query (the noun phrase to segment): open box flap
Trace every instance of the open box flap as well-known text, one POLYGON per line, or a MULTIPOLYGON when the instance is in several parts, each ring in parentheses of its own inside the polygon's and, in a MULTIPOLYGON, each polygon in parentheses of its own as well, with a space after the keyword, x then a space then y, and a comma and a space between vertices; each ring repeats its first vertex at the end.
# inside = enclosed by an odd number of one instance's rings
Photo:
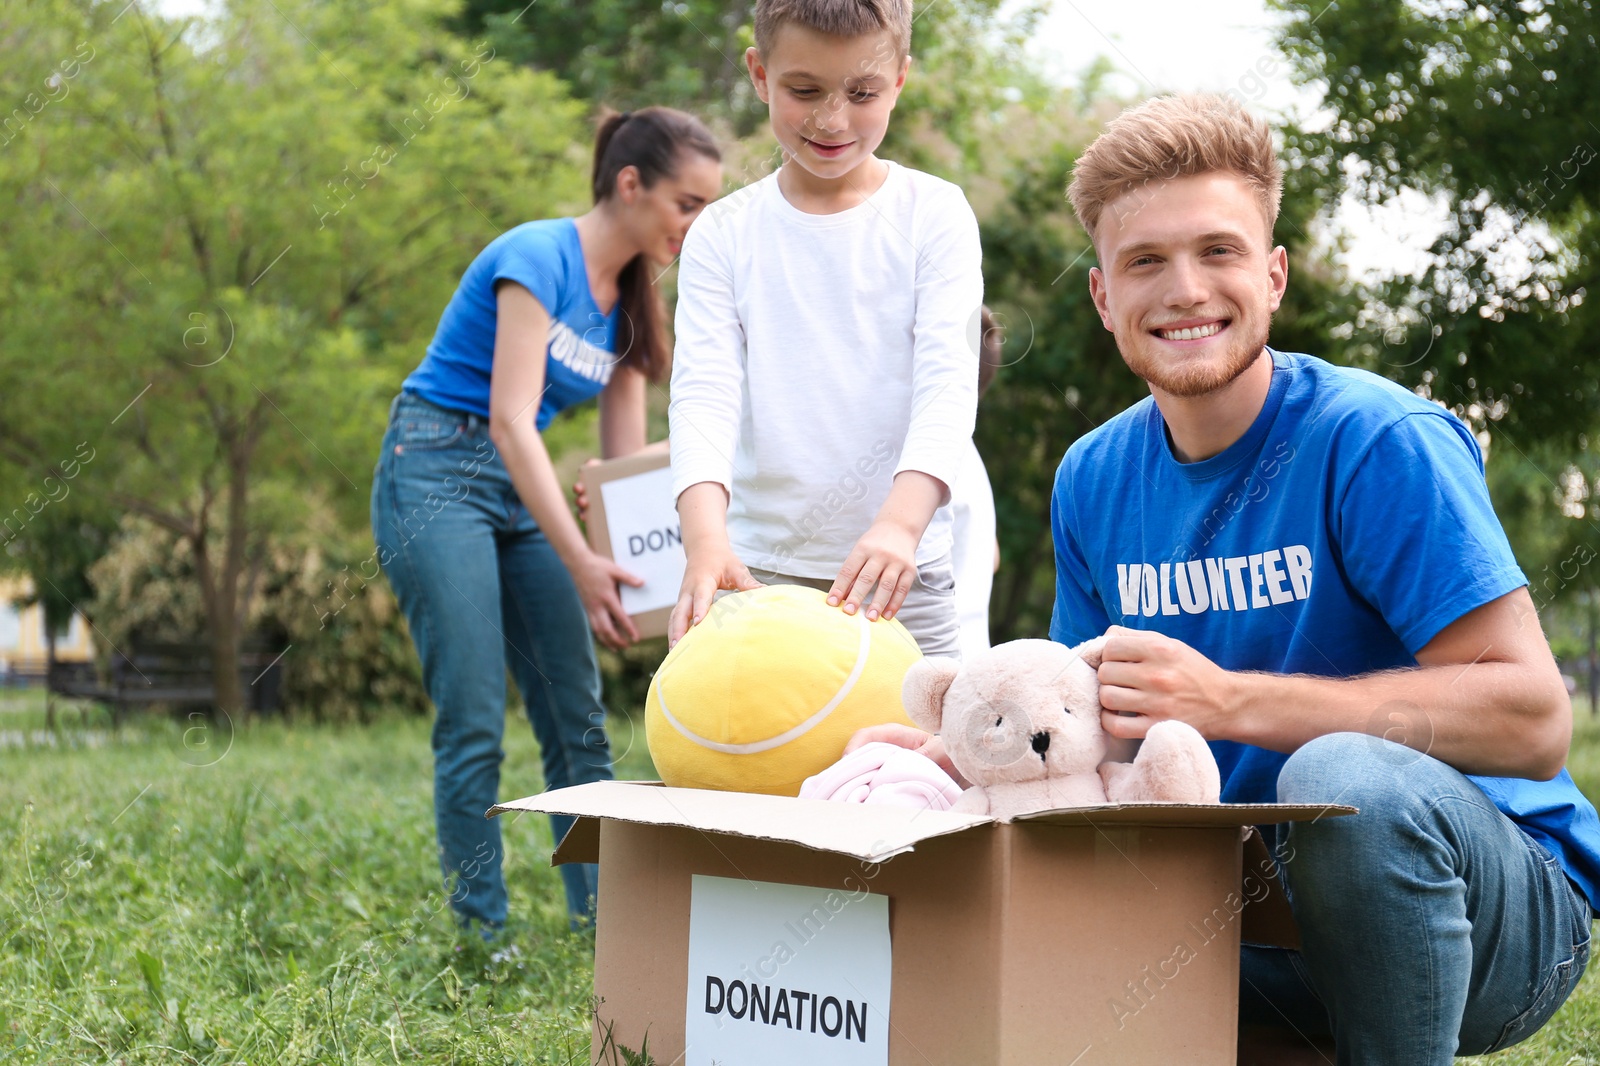
POLYGON ((1065 825, 1129 825, 1159 827, 1220 827, 1274 824, 1291 821, 1313 821, 1322 817, 1341 816, 1359 813, 1356 807, 1336 804, 1302 805, 1280 804, 1240 804, 1110 803, 1101 805, 1042 811, 1015 816, 1011 821, 1065 825))
MULTIPOLYGON (((644 782, 602 781, 555 790, 492 807, 490 817, 512 810, 572 815, 579 819, 557 850, 555 862, 593 861, 599 850, 597 819, 612 818, 635 823, 676 826, 755 839, 781 841, 877 863, 909 850, 922 841, 995 822, 987 816, 879 805, 861 805, 744 793, 675 788, 644 782)), ((1183 827, 1219 827, 1259 825, 1357 813, 1354 807, 1337 805, 1126 803, 1036 812, 1016 817, 1013 821, 1062 825, 1118 825, 1183 827)))
MULTIPOLYGON (((573 815, 581 819, 613 818, 635 823, 676 826, 755 839, 781 841, 877 863, 910 850, 919 842, 994 822, 989 817, 884 805, 864 805, 753 794, 674 788, 639 782, 605 781, 563 788, 490 808, 489 816, 515 810, 573 815)), ((586 852, 585 837, 578 837, 567 861, 576 861, 579 850, 586 852)))
POLYGON ((568 863, 598 863, 600 851, 600 820, 595 818, 577 818, 552 853, 550 864, 554 867, 568 863))

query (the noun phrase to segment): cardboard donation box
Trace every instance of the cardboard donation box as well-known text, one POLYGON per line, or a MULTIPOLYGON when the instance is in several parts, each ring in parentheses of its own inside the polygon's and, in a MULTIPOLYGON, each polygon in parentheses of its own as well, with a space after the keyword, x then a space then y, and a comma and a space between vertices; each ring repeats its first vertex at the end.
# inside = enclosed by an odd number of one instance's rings
POLYGON ((642 587, 619 585, 622 604, 644 638, 665 636, 671 610, 680 588, 686 564, 679 520, 671 490, 670 460, 666 453, 629 455, 582 468, 581 477, 589 503, 587 530, 590 547, 646 581, 642 587))
POLYGON ((578 817, 553 860, 600 862, 595 979, 595 1062, 607 1041, 682 1066, 813 1066, 838 1063, 883 1066, 1232 1066, 1236 1061, 1239 948, 1245 903, 1265 895, 1260 871, 1240 871, 1246 827, 1354 813, 1338 806, 1115 804, 1031 814, 1003 824, 983 816, 610 781, 558 790, 492 808, 560 813, 578 817))

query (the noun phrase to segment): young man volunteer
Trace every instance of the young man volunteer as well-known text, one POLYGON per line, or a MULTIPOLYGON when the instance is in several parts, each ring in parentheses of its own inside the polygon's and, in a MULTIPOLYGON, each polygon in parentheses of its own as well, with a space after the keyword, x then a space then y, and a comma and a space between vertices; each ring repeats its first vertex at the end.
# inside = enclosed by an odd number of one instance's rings
POLYGON ((1600 901, 1600 819, 1565 771, 1572 710, 1521 573, 1490 505, 1477 441, 1451 413, 1380 377, 1266 347, 1269 323, 1287 287, 1286 250, 1271 243, 1282 178, 1266 125, 1223 97, 1186 96, 1155 99, 1117 118, 1078 160, 1068 195, 1098 254, 1090 289, 1103 323, 1152 395, 1073 444, 1059 468, 1052 507, 1058 585, 1051 638, 1072 645, 1111 630, 1099 672, 1106 730, 1130 738, 1168 717, 1189 722, 1208 738, 1222 770, 1224 802, 1343 803, 1361 814, 1291 824, 1270 838, 1303 942, 1299 951, 1245 945, 1241 965, 1242 1062, 1295 1062, 1293 1047, 1333 1044, 1339 1064, 1425 1066, 1518 1043, 1546 1022, 1580 979, 1588 959, 1591 907, 1600 901))

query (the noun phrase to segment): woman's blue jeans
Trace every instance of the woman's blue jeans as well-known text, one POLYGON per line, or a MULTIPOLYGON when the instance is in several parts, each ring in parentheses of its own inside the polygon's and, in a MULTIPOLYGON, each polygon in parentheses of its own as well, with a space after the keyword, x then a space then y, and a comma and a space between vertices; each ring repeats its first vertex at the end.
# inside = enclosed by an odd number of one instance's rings
MULTIPOLYGON (((437 712, 431 739, 435 762, 434 795, 440 861, 454 909, 462 922, 477 921, 488 931, 503 926, 507 913, 500 825, 484 814, 498 799, 508 668, 520 688, 541 752, 546 789, 612 778, 613 774, 598 672, 587 616, 570 575, 523 505, 481 419, 402 394, 393 404, 375 475, 370 518, 381 564, 394 588, 421 660, 424 684, 437 712)), ((575 928, 591 919, 598 872, 591 863, 561 866, 569 912, 575 928)), ((553 839, 560 841, 573 820, 552 815, 553 839)))
POLYGON ((1361 814, 1292 823, 1269 837, 1303 942, 1299 951, 1245 945, 1241 965, 1241 1023, 1295 1030, 1308 1039, 1334 1042, 1339 1066, 1444 1066, 1457 1055, 1480 1054, 1515 1044, 1538 1030, 1564 1002, 1584 972, 1589 956, 1591 908, 1552 855, 1501 813, 1467 777, 1430 756, 1374 736, 1349 733, 1324 736, 1303 746, 1285 763, 1278 780, 1278 799, 1286 803, 1346 803, 1360 808, 1361 814))

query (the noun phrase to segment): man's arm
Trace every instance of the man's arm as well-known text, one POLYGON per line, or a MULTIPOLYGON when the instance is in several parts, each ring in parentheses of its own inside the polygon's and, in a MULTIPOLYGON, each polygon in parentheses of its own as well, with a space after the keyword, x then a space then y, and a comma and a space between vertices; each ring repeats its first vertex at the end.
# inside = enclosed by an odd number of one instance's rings
POLYGON ((1526 588, 1518 589, 1471 611, 1444 628, 1415 655, 1419 666, 1343 679, 1226 671, 1183 642, 1160 634, 1112 627, 1099 674, 1104 728, 1117 737, 1142 737, 1157 720, 1176 719, 1190 723, 1208 739, 1236 741, 1288 753, 1317 736, 1339 732, 1368 732, 1428 753, 1464 773, 1548 780, 1566 763, 1572 728, 1571 704, 1526 588))

